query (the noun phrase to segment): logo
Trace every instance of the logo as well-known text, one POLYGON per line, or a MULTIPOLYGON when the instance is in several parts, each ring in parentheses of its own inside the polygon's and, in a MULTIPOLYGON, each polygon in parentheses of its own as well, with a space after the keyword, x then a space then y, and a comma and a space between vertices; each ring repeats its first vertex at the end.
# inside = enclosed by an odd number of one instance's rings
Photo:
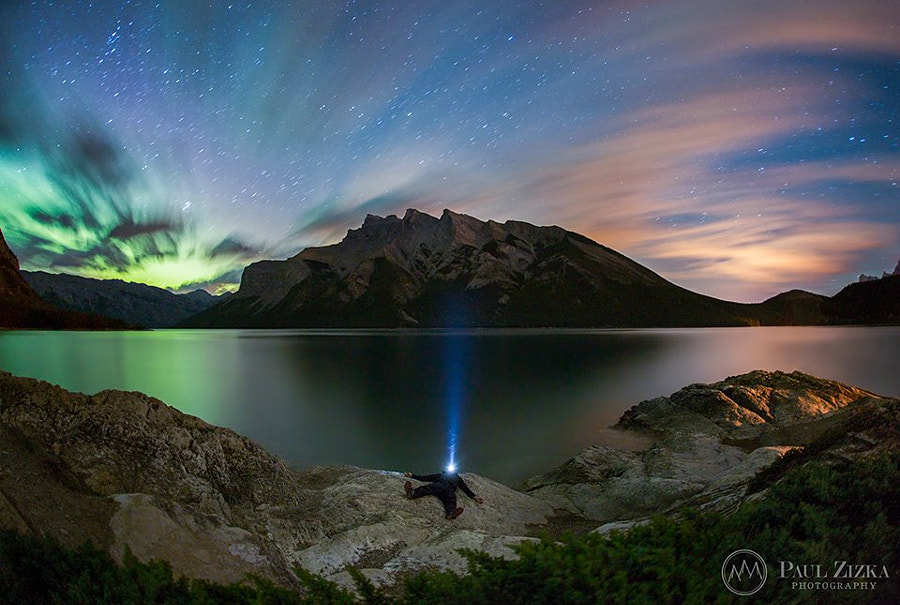
POLYGON ((762 557, 757 553, 748 549, 739 549, 727 556, 722 566, 721 573, 723 581, 727 589, 738 596, 749 596, 760 590, 766 582, 768 572, 766 564, 762 557))

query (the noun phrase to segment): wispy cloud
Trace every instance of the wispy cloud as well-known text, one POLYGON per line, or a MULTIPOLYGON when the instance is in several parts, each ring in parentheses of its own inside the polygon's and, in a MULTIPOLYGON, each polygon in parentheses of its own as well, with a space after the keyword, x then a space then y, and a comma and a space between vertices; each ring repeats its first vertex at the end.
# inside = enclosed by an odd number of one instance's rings
POLYGON ((26 263, 177 284, 234 278, 240 267, 259 257, 287 258, 304 246, 335 242, 371 214, 401 213, 408 206, 436 214, 446 207, 483 218, 563 225, 619 249, 683 285, 728 298, 757 301, 788 286, 833 292, 856 273, 892 268, 900 254, 898 187, 900 96, 900 14, 894 2, 821 0, 686 0, 650 3, 624 0, 597 3, 398 3, 224 3, 201 7, 188 3, 129 7, 126 21, 119 3, 99 1, 64 13, 22 3, 1 6, 0 105, 0 220, 26 263))

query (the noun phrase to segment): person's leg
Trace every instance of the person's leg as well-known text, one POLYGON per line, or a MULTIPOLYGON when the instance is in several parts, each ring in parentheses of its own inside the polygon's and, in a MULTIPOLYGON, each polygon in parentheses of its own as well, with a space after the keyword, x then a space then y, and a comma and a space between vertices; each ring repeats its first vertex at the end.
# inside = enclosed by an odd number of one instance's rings
POLYGON ((440 487, 433 483, 429 483, 418 487, 413 490, 409 496, 410 499, 415 499, 430 495, 436 495, 440 491, 440 487))
POLYGON ((455 490, 443 490, 435 494, 441 501, 443 505, 446 518, 454 518, 460 514, 456 513, 457 507, 457 500, 455 490))

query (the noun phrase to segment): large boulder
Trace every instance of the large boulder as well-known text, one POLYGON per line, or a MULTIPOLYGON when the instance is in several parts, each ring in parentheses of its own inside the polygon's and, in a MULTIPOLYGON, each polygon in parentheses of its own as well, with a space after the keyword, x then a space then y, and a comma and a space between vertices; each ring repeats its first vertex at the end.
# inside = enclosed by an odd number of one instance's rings
POLYGON ((667 397, 660 397, 639 403, 624 413, 615 428, 652 436, 652 445, 637 452, 597 446, 589 448, 553 471, 529 479, 523 485, 525 492, 599 523, 608 523, 671 510, 684 506, 723 511, 733 510, 742 501, 748 481, 794 446, 803 446, 852 414, 858 407, 886 400, 870 392, 802 373, 755 371, 711 384, 692 384, 667 397))

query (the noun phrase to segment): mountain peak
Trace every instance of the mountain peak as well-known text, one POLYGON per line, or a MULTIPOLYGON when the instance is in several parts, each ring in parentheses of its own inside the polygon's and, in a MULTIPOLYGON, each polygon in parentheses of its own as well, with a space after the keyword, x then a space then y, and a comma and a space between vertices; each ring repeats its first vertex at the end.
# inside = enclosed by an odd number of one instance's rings
POLYGON ((397 223, 400 219, 396 215, 392 214, 385 217, 381 217, 370 213, 366 215, 363 226, 372 226, 397 223))
MULTIPOLYGON (((360 228, 350 230, 341 242, 327 246, 307 248, 287 261, 263 261, 246 268, 239 293, 202 315, 191 325, 296 326, 301 327, 334 326, 544 326, 664 325, 671 300, 685 298, 674 286, 648 269, 588 239, 555 226, 545 227, 517 221, 495 222, 444 209, 438 218, 410 207, 401 218, 368 215, 360 228), (654 299, 652 304, 638 305, 649 297, 654 299)), ((702 308, 695 313, 706 322, 735 323, 731 316, 718 310, 702 308)))
POLYGON ((586 237, 557 226, 538 226, 522 221, 484 221, 445 208, 438 218, 410 207, 401 218, 368 215, 360 229, 351 229, 341 242, 328 246, 307 248, 287 261, 261 261, 245 269, 239 293, 192 319, 187 325, 203 327, 664 327, 811 324, 844 317, 840 314, 823 315, 826 298, 794 291, 753 306, 717 300, 677 287, 642 265, 586 237))
POLYGON ((427 219, 436 220, 434 217, 424 212, 418 210, 414 208, 408 208, 405 212, 403 219, 405 221, 411 221, 421 219, 427 219))
POLYGON ((20 299, 32 302, 39 300, 37 295, 26 282, 22 276, 19 269, 19 262, 16 256, 8 246, 1 230, 0 232, 0 296, 13 299, 20 299))

